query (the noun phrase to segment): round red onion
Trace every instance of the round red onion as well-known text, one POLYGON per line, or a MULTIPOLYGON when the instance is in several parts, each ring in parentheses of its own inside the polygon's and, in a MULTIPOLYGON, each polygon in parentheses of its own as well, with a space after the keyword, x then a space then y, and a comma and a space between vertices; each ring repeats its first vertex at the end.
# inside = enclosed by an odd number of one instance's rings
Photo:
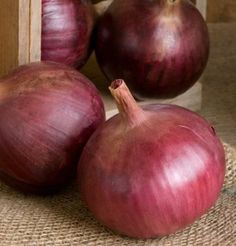
POLYGON ((100 96, 94 85, 84 76, 77 71, 64 65, 50 62, 42 62, 22 66, 1 80, 0 83, 0 177, 9 184, 24 191, 47 193, 59 188, 66 184, 72 177, 76 170, 76 166, 82 150, 88 139, 94 131, 104 120, 104 107, 100 96))
POLYGON ((91 38, 94 21, 94 15, 92 5, 90 0, 42 0, 42 33, 41 52, 42 50, 41 59, 44 60, 48 60, 62 63, 76 67, 81 68, 87 60, 91 52, 91 38))
POLYGON ((192 86, 198 79, 204 70, 207 63, 209 51, 209 41, 207 25, 196 7, 189 0, 154 0, 156 1, 142 0, 138 1, 134 0, 122 1, 124 0, 114 0, 107 10, 98 22, 95 50, 98 63, 104 73, 110 81, 119 78, 124 79, 135 97, 139 99, 147 97, 166 98, 176 96, 184 92, 192 86))
POLYGON ((181 107, 172 105, 149 105, 142 109, 136 103, 125 85, 120 79, 112 83, 110 89, 117 103, 120 113, 109 120, 96 130, 85 146, 78 167, 78 182, 81 196, 91 211, 100 222, 118 233, 139 238, 148 238, 166 235, 181 229, 192 223, 207 211, 215 202, 219 195, 223 183, 225 171, 225 160, 223 147, 212 126, 204 119, 197 114, 181 107))

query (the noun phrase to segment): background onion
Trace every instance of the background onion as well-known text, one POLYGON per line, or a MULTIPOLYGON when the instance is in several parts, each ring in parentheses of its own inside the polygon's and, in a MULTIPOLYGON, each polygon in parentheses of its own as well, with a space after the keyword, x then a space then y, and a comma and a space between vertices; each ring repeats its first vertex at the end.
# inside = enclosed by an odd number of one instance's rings
POLYGON ((48 62, 42 62, 22 66, 17 69, 0 81, 0 177, 9 184, 22 190, 27 191, 47 193, 59 188, 69 181, 75 173, 76 167, 81 151, 88 139, 94 131, 104 120, 104 107, 100 96, 94 85, 84 76, 77 71, 64 65, 48 62))
POLYGON ((142 109, 137 105, 127 88, 122 81, 118 80, 111 85, 110 89, 118 105, 120 113, 109 120, 96 130, 84 148, 78 167, 78 181, 81 195, 88 207, 98 220, 113 230, 125 235, 140 238, 147 238, 166 235, 177 231, 192 223, 207 211, 215 202, 220 192, 224 180, 225 166, 224 150, 221 143, 214 130, 205 119, 186 109, 172 105, 149 105, 142 109))
POLYGON ((94 15, 92 5, 90 0, 42 0, 42 46, 41 50, 42 52, 41 56, 42 60, 48 60, 62 63, 76 67, 82 67, 87 60, 92 50, 91 43, 91 39, 94 21, 94 15))
POLYGON ((196 7, 189 0, 154 0, 156 1, 142 0, 138 1, 134 0, 114 0, 105 13, 98 22, 95 48, 97 60, 102 70, 107 77, 109 81, 119 78, 124 79, 135 97, 141 99, 147 97, 153 97, 164 98, 176 96, 184 92, 192 86, 198 79, 204 70, 207 63, 209 50, 209 41, 207 25, 196 7))

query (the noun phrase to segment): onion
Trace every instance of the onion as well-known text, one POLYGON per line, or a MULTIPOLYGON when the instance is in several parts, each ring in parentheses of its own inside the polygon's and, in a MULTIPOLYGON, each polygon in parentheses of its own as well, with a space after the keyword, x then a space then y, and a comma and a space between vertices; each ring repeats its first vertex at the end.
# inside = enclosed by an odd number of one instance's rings
POLYGON ((176 96, 184 92, 192 86, 198 79, 203 72, 208 60, 209 48, 209 41, 207 25, 196 7, 189 0, 142 0, 138 1, 134 0, 114 0, 107 10, 98 22, 97 29, 95 50, 98 63, 104 73, 110 81, 119 78, 124 79, 135 97, 139 99, 143 99, 147 97, 166 98, 176 96))
POLYGON ((166 235, 173 233, 191 224, 208 210, 215 202, 220 192, 223 183, 225 171, 225 160, 223 147, 212 126, 204 119, 197 114, 181 107, 172 105, 149 105, 142 109, 136 103, 122 80, 115 80, 110 88, 118 106, 120 113, 110 119, 97 129, 87 143, 82 153, 77 172, 78 176, 78 183, 82 199, 97 219, 112 230, 128 236, 140 238, 149 238, 166 235))
POLYGON ((42 62, 22 66, 4 78, 0 82, 0 177, 10 185, 24 191, 28 191, 38 193, 47 193, 58 189, 67 183, 73 177, 76 170, 76 166, 82 150, 88 139, 94 131, 104 120, 104 107, 100 96, 94 85, 84 76, 77 71, 64 65, 48 62, 42 62))
POLYGON ((42 33, 41 52, 42 50, 41 59, 44 60, 48 60, 62 63, 76 67, 81 68, 87 60, 92 50, 91 43, 91 39, 93 27, 94 17, 93 9, 90 0, 42 0, 42 33))

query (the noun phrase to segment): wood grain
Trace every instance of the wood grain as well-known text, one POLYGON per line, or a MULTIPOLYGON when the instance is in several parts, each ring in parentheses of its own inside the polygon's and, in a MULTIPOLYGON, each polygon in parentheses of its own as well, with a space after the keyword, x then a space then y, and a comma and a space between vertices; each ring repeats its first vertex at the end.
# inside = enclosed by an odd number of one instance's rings
POLYGON ((42 1, 40 0, 31 0, 30 3, 30 38, 29 36, 30 42, 30 55, 29 60, 30 62, 39 61, 41 60, 41 30, 42 22, 41 24, 42 5, 42 1))
POLYGON ((210 22, 235 22, 236 20, 236 1, 234 0, 208 0, 208 11, 207 9, 208 14, 207 21, 210 22))
POLYGON ((113 1, 114 0, 103 0, 105 1, 96 2, 98 3, 94 4, 94 8, 97 16, 101 16, 106 10, 113 1))
POLYGON ((18 41, 19 34, 18 36, 19 31, 18 20, 19 20, 18 16, 19 10, 19 2, 15 0, 1 0, 0 15, 0 76, 7 73, 10 70, 18 65, 18 46, 19 40, 18 41))
POLYGON ((196 6, 199 10, 204 18, 205 19, 206 19, 207 13, 207 0, 196 0, 195 3, 196 1, 196 6))
POLYGON ((0 76, 1 76, 7 73, 11 70, 20 65, 34 61, 39 61, 41 57, 41 0, 1 0, 0 7, 0 76))
MULTIPOLYGON (((19 65, 24 64, 29 62, 30 46, 30 41, 29 37, 30 33, 30 4, 31 0, 19 0, 18 3, 19 9, 18 16, 18 20, 16 23, 18 26, 18 58, 17 65, 19 65)), ((9 14, 8 18, 11 18, 9 14)))

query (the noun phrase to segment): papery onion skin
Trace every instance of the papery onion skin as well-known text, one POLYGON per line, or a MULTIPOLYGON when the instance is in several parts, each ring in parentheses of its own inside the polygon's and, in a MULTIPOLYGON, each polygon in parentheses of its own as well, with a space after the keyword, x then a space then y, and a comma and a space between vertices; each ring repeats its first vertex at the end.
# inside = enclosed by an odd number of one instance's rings
POLYGON ((132 103, 123 97, 123 102, 119 103, 120 113, 104 123, 101 127, 97 129, 84 148, 78 167, 78 183, 81 196, 93 215, 102 223, 118 233, 137 238, 150 238, 167 235, 182 229, 189 225, 205 213, 217 200, 223 183, 225 171, 225 158, 223 146, 213 129, 206 120, 195 113, 181 107, 172 105, 148 105, 141 111, 132 103))
POLYGON ((142 99, 147 97, 162 98, 171 98, 181 94, 193 86, 202 74, 207 64, 209 53, 209 38, 207 25, 197 8, 189 1, 185 0, 178 0, 174 1, 166 0, 157 0, 155 1, 143 0, 138 1, 134 0, 125 1, 121 0, 114 0, 97 24, 95 51, 98 63, 109 81, 120 78, 125 80, 129 88, 137 99, 142 99))
POLYGON ((99 93, 95 87, 87 78, 77 71, 64 65, 51 62, 40 62, 22 66, 17 69, 4 78, 0 80, 0 178, 10 185, 23 191, 38 193, 49 193, 59 189, 69 182, 75 176, 76 166, 82 150, 88 139, 94 131, 105 119, 104 106, 99 93))
POLYGON ((90 0, 42 0, 42 26, 41 59, 44 61, 51 61, 58 62, 78 68, 81 68, 86 62, 92 50, 92 35, 94 24, 94 11, 90 0))

